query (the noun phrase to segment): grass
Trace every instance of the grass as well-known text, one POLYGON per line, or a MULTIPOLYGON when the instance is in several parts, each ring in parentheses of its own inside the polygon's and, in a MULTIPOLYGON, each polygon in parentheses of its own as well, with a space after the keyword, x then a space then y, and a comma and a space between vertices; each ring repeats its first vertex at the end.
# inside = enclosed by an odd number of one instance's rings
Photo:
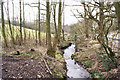
MULTIPOLYGON (((31 39, 32 39, 36 37, 36 31, 36 30, 26 28, 22 27, 22 34, 24 38, 24 28, 26 32, 26 38, 29 38, 29 32, 31 36, 30 35, 31 39)), ((15 26, 11 25, 13 30, 14 27, 14 33, 13 31, 14 37, 15 39, 17 35, 20 36, 20 33, 19 29, 20 31, 20 26, 15 26)), ((11 40, 10 33, 9 25, 7 24, 5 24, 5 29, 7 40, 11 40)), ((2 26, 0 22, 0 36, 1 40, 3 40, 2 31, 2 26)), ((41 32, 41 38, 44 39, 46 38, 46 33, 45 32, 41 32)), ((39 36, 37 35, 37 38, 39 36)), ((52 35, 51 35, 52 37, 54 36, 52 35)), ((38 35, 38 31, 37 32, 38 35)))

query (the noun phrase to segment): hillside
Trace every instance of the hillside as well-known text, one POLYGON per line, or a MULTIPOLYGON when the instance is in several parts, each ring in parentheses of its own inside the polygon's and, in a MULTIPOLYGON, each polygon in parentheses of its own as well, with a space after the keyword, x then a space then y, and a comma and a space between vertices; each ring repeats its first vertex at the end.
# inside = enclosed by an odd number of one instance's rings
MULTIPOLYGON (((26 36, 28 39, 30 34, 31 39, 34 38, 35 39, 36 30, 22 27, 22 31, 23 33, 22 34, 24 38, 24 28, 26 32, 26 36)), ((19 37, 20 33, 19 31, 20 27, 19 26, 15 26, 11 25, 13 27, 11 28, 15 30, 13 31, 15 39, 16 38, 18 34, 19 37)), ((5 24, 5 28, 6 32, 5 30, 7 37, 7 39, 10 40, 10 34, 9 25, 7 24, 5 24)), ((0 36, 3 41, 2 33, 2 30, 1 23, 0 24, 0 36)), ((46 33, 42 32, 41 31, 41 36, 44 40, 46 33)), ((38 35, 38 30, 37 33, 38 35)))

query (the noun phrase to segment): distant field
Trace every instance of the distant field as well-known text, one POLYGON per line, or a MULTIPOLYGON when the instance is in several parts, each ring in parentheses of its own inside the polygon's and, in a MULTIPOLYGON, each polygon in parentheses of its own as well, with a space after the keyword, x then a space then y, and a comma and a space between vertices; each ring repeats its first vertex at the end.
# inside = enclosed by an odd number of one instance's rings
MULTIPOLYGON (((29 32, 31 36, 32 39, 34 37, 35 39, 35 30, 30 29, 26 28, 24 28, 22 26, 22 31, 23 33, 22 34, 24 38, 24 29, 25 29, 26 33, 26 37, 29 38, 29 32)), ((12 30, 14 27, 14 37, 16 38, 17 35, 21 36, 20 35, 20 31, 19 33, 20 27, 18 26, 13 26, 12 24, 12 30)), ((7 40, 8 40, 12 39, 10 37, 10 32, 9 25, 7 24, 5 24, 5 30, 7 38, 7 40)), ((3 41, 2 31, 2 27, 0 22, 0 37, 3 41)), ((41 37, 43 40, 46 36, 46 33, 42 32, 41 33, 41 37)), ((38 31, 37 32, 38 34, 38 31)))

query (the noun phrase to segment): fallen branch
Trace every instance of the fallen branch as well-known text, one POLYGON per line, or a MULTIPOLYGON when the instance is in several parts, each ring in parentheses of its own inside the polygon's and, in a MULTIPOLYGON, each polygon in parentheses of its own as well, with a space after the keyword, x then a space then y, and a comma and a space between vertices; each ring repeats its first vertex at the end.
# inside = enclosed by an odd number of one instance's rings
POLYGON ((52 73, 45 59, 43 59, 44 63, 45 63, 46 67, 51 75, 52 75, 52 73))

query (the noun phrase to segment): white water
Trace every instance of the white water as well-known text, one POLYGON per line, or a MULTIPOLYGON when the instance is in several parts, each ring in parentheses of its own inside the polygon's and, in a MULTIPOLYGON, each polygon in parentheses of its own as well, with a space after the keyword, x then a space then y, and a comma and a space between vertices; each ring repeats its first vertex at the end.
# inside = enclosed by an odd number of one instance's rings
POLYGON ((91 78, 91 76, 89 72, 76 63, 75 65, 75 60, 73 60, 71 59, 71 55, 75 53, 75 47, 74 49, 75 45, 72 44, 71 46, 66 49, 65 49, 64 53, 63 57, 64 56, 66 63, 67 68, 68 72, 67 70, 67 76, 70 78, 91 78))

